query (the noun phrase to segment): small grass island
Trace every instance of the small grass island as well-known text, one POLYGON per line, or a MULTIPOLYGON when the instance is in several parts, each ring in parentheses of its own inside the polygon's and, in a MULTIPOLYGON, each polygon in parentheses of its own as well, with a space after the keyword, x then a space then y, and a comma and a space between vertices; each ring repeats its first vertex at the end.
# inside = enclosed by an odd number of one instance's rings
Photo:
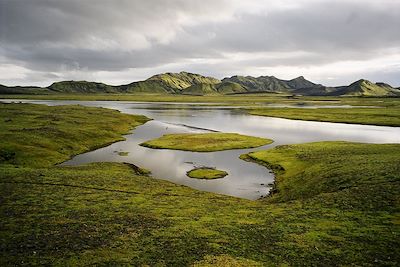
POLYGON ((189 134, 186 133, 182 134, 168 134, 156 139, 150 140, 140 144, 142 146, 157 149, 168 149, 189 151, 198 152, 210 152, 234 149, 238 149, 253 148, 269 144, 273 142, 272 140, 264 138, 242 135, 234 133, 201 133, 189 134))
POLYGON ((229 174, 225 171, 219 170, 214 168, 206 167, 200 167, 191 170, 187 172, 187 176, 191 178, 200 179, 204 179, 208 180, 217 179, 223 178, 229 174))

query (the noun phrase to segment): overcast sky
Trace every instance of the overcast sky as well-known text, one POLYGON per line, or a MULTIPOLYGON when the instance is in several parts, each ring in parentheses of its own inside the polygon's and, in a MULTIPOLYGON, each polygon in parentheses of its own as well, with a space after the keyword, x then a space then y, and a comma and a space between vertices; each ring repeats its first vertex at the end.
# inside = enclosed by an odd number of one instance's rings
POLYGON ((328 85, 343 85, 362 78, 370 79, 375 82, 384 81, 400 87, 400 0, 211 0, 7 0, 0 0, 0 83, 8 85, 38 85, 47 86, 54 81, 67 80, 82 80, 97 81, 113 84, 122 84, 147 78, 155 73, 187 71, 221 78, 234 75, 272 75, 284 79, 290 79, 302 75, 312 81, 328 85))

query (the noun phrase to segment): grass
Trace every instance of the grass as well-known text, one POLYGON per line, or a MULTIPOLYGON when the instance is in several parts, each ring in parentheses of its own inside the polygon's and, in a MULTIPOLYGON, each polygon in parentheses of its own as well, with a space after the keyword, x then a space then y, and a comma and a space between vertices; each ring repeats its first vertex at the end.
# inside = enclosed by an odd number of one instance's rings
POLYGON ((346 123, 367 124, 386 126, 400 126, 400 108, 398 107, 393 108, 389 107, 384 108, 337 108, 311 109, 289 108, 273 108, 249 109, 249 114, 256 115, 274 117, 278 117, 290 119, 307 120, 315 121, 336 122, 346 123))
POLYGON ((256 137, 242 135, 234 133, 202 133, 200 134, 168 134, 156 139, 150 140, 140 144, 143 146, 156 149, 169 149, 190 151, 199 152, 208 152, 235 149, 254 148, 272 143, 273 141, 268 139, 256 137))
MULTIPOLYGON (((399 175, 399 145, 372 145, 332 142, 280 147, 259 155, 259 159, 279 168, 277 183, 278 192, 272 197, 253 201, 199 191, 147 176, 145 171, 133 165, 124 163, 96 163, 79 166, 48 166, 48 162, 18 165, 20 154, 16 154, 15 162, 0 165, 0 266, 13 266, 51 265, 60 266, 84 266, 88 265, 111 266, 342 266, 398 266, 400 262, 399 175)), ((36 105, 16 105, 14 113, 2 119, 12 121, 19 116, 29 116, 36 105)), ((60 127, 76 113, 88 111, 98 114, 109 111, 102 109, 92 109, 74 110, 72 106, 60 118, 60 127)), ((39 107, 47 117, 66 107, 39 107)), ((41 117, 24 122, 24 127, 32 127, 46 119, 41 117)), ((90 117, 101 126, 103 122, 96 116, 87 112, 90 117)), ((78 123, 69 130, 77 131, 85 125, 78 123)), ((42 154, 47 157, 52 154, 51 147, 42 154)), ((67 148, 69 142, 61 142, 61 147, 67 148)), ((44 140, 54 139, 49 135, 43 135, 44 140)), ((114 112, 113 118, 117 120, 120 113, 114 112)), ((90 128, 89 132, 95 135, 96 129, 90 128)), ((34 153, 29 156, 39 160, 34 153)), ((70 149, 70 156, 76 152, 70 149)), ((1 134, 6 128, 0 127, 1 134)))
POLYGON ((118 155, 121 156, 128 156, 129 154, 130 153, 125 151, 122 151, 118 152, 118 155))
POLYGON ((129 130, 148 121, 148 118, 141 116, 133 116, 121 113, 117 111, 103 108, 91 108, 74 105, 54 107, 50 107, 42 105, 26 104, 0 104, 0 164, 9 164, 25 166, 50 166, 65 161, 74 155, 98 148, 117 141, 124 140, 121 135, 129 132, 129 130))
POLYGON ((328 105, 343 105, 366 106, 395 107, 400 107, 400 98, 386 97, 344 97, 322 96, 298 96, 294 97, 282 94, 271 93, 249 94, 242 94, 218 96, 204 96, 182 95, 148 94, 116 94, 109 93, 105 94, 53 94, 31 95, 12 95, 6 94, 0 95, 0 98, 11 99, 29 99, 52 100, 75 100, 94 101, 98 100, 121 101, 157 102, 177 102, 200 103, 218 103, 247 105, 251 105, 268 104, 275 104, 328 105))
POLYGON ((191 178, 200 179, 217 179, 222 178, 228 175, 229 174, 225 171, 219 170, 213 168, 203 167, 199 167, 201 168, 196 168, 191 170, 187 172, 187 176, 191 178))
POLYGON ((393 192, 393 188, 397 187, 400 180, 400 145, 396 144, 382 144, 384 145, 341 142, 319 142, 297 145, 285 145, 279 146, 272 150, 267 150, 254 152, 240 156, 244 159, 250 159, 267 166, 276 172, 275 185, 275 192, 270 199, 282 201, 311 198, 323 194, 327 194, 339 191, 351 191, 360 192, 364 189, 372 190, 375 186, 381 190, 386 187, 385 191, 376 194, 384 194, 393 192))

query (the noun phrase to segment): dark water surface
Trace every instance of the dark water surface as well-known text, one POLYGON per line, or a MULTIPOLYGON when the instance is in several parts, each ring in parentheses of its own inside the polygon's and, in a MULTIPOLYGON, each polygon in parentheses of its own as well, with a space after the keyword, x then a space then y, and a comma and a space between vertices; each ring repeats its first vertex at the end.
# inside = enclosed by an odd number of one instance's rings
POLYGON ((0 100, 4 102, 26 102, 50 105, 60 105, 75 104, 116 109, 124 113, 144 115, 154 120, 136 128, 133 133, 125 136, 126 140, 89 152, 77 156, 62 164, 73 165, 102 161, 128 162, 150 170, 153 176, 201 190, 219 193, 249 199, 256 199, 267 194, 269 190, 268 184, 273 182, 274 176, 265 168, 256 164, 243 161, 238 158, 241 154, 273 147, 282 144, 290 144, 321 141, 333 141, 337 140, 372 143, 400 143, 400 127, 390 127, 305 121, 284 119, 249 115, 242 112, 236 107, 203 105, 188 103, 156 103, 109 101, 69 101, 47 100, 0 100), (159 150, 142 147, 137 144, 144 141, 159 137, 167 133, 208 132, 200 128, 208 129, 214 131, 231 132, 269 138, 275 140, 273 144, 253 149, 244 149, 205 153, 170 150, 159 150), (208 166, 227 171, 229 175, 224 178, 210 181, 193 179, 186 176, 186 172, 197 166, 208 166), (122 156, 117 152, 129 152, 128 156, 122 156))

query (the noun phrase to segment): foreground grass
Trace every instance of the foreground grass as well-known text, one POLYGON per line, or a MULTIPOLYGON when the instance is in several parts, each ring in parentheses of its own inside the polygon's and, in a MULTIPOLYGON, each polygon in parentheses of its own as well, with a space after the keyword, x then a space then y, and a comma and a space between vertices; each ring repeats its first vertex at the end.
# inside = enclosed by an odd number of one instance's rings
POLYGON ((243 159, 250 159, 265 165, 274 170, 276 174, 276 194, 274 194, 268 199, 273 200, 286 201, 296 199, 304 199, 331 192, 351 190, 358 191, 364 187, 368 187, 370 191, 375 185, 382 189, 385 185, 388 189, 375 193, 381 195, 392 192, 396 187, 400 181, 400 145, 396 144, 382 144, 384 145, 341 142, 318 142, 298 145, 287 145, 279 146, 272 150, 259 151, 250 153, 242 156, 243 159))
MULTIPOLYGON (((398 266, 400 261, 399 196, 400 189, 399 180, 399 145, 368 145, 344 143, 320 143, 282 147, 272 150, 274 168, 279 170, 277 184, 278 192, 274 197, 253 201, 194 190, 187 187, 148 177, 145 171, 130 164, 116 163, 97 163, 80 166, 48 166, 47 161, 35 167, 25 164, 0 164, 0 266, 30 265, 83 266, 87 265, 106 266, 210 266, 274 266, 278 265, 311 266, 361 265, 366 266, 398 266)), ((66 112, 59 120, 66 120, 74 114, 66 112)), ((44 119, 38 118, 24 125, 34 124, 44 119)), ((266 158, 260 156, 259 160, 270 160, 270 155, 266 158)), ((77 123, 72 131, 84 125, 77 123)), ((49 108, 48 115, 57 111, 49 108)), ((45 134, 42 139, 53 139, 45 134)), ((19 105, 21 112, 27 106, 19 105)))
POLYGON ((252 148, 257 147, 272 143, 273 141, 268 139, 257 137, 247 136, 234 133, 203 133, 199 134, 168 134, 156 139, 150 140, 140 144, 140 145, 151 148, 160 149, 169 149, 202 152, 223 151, 221 150, 252 148))
POLYGON ((387 107, 385 108, 337 108, 311 109, 289 108, 269 108, 253 109, 249 110, 249 114, 255 115, 286 118, 291 119, 308 120, 317 121, 336 122, 347 123, 366 124, 388 126, 400 126, 400 107, 387 107))
POLYGON ((0 104, 0 165, 5 163, 26 166, 48 166, 65 161, 74 155, 106 145, 116 141, 125 140, 121 135, 126 133, 134 127, 148 121, 147 117, 122 114, 118 111, 101 108, 91 108, 74 105, 64 106, 50 107, 42 105, 26 104, 0 104))
POLYGON ((200 168, 196 168, 187 172, 187 176, 191 178, 200 179, 217 179, 222 178, 228 175, 229 174, 225 171, 219 170, 212 168, 202 167, 200 168))

